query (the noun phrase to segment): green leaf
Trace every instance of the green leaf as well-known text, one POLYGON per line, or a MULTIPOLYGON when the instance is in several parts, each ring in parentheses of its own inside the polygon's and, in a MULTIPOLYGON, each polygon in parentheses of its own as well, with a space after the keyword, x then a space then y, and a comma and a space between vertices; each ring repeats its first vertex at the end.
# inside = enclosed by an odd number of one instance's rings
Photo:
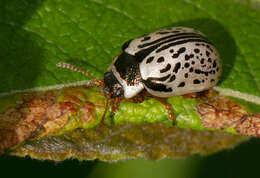
POLYGON ((196 0, 181 0, 173 1, 169 0, 155 1, 113 1, 89 0, 72 2, 68 0, 63 1, 37 0, 16 0, 12 1, 2 1, 0 23, 1 27, 0 40, 1 57, 0 70, 0 93, 36 87, 41 87, 83 80, 88 78, 77 73, 56 68, 55 64, 60 61, 66 61, 88 70, 98 77, 102 77, 114 56, 120 52, 120 47, 125 41, 152 31, 168 26, 186 26, 193 27, 205 33, 216 46, 223 60, 224 69, 222 81, 218 83, 220 87, 228 88, 260 97, 260 67, 258 61, 260 54, 258 47, 260 40, 260 11, 251 7, 234 1, 220 0, 216 1, 196 0))
MULTIPOLYGON (((223 88, 238 92, 231 96, 244 99, 251 98, 256 104, 253 108, 254 112, 259 109, 260 98, 260 65, 258 61, 260 57, 259 47, 260 41, 260 11, 251 5, 234 0, 219 0, 215 1, 199 0, 164 0, 156 1, 146 0, 142 1, 134 0, 129 1, 107 0, 81 0, 77 1, 63 0, 2 0, 0 4, 0 72, 0 95, 4 95, 24 91, 34 91, 58 88, 57 84, 70 84, 77 81, 90 79, 75 72, 56 68, 56 63, 61 61, 73 64, 92 73, 97 77, 101 78, 116 55, 120 53, 121 45, 128 40, 164 27, 173 26, 186 26, 195 28, 206 34, 218 50, 223 61, 223 74, 217 88, 224 94, 228 94, 223 88)), ((115 124, 123 124, 126 120, 135 123, 144 123, 148 117, 149 122, 165 121, 167 117, 164 108, 152 100, 139 104, 123 103, 116 114, 114 120, 115 124), (154 117, 153 112, 149 113, 147 117, 143 117, 151 106, 154 112, 160 112, 158 118, 154 117), (137 110, 136 115, 132 116, 126 113, 133 113, 137 110), (130 112, 124 112, 125 108, 130 112)), ((184 115, 177 123, 177 127, 186 128, 203 129, 199 116, 191 111, 188 115, 184 115)), ((179 114, 192 107, 196 104, 195 100, 188 101, 177 96, 168 100, 174 107, 174 111, 179 114)), ((14 103, 2 100, 0 104, 3 112, 6 103, 14 103)))

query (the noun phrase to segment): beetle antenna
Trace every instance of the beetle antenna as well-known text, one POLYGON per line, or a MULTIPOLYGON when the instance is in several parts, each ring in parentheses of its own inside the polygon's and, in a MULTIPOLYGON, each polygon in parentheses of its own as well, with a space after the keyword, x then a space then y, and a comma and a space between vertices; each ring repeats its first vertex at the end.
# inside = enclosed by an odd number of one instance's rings
POLYGON ((68 63, 62 62, 60 62, 56 64, 57 67, 69 69, 77 72, 82 73, 82 74, 87 76, 94 80, 95 84, 98 86, 103 86, 103 81, 102 79, 98 79, 92 75, 92 74, 87 71, 80 69, 68 63))

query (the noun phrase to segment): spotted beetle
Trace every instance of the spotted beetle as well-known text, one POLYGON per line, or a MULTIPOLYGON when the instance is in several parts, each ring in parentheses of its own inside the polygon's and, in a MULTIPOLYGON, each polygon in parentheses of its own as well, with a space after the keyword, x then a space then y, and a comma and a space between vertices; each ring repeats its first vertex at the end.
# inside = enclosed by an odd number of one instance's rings
MULTIPOLYGON (((107 72, 104 75, 104 79, 96 79, 87 72, 83 71, 65 63, 58 63, 57 66, 74 70, 86 74, 94 79, 95 83, 102 88, 103 93, 109 101, 113 101, 112 113, 114 113, 118 105, 122 99, 128 99, 136 97, 145 91, 147 96, 152 97, 164 104, 168 111, 170 119, 174 120, 174 115, 170 105, 163 99, 175 95, 182 95, 196 92, 200 92, 211 88, 218 82, 222 69, 220 58, 216 49, 206 36, 200 32, 191 28, 183 27, 172 27, 159 30, 137 38, 130 40, 123 44, 121 53, 115 57, 107 72)), ((100 126, 103 124, 105 113, 104 114, 100 126)))

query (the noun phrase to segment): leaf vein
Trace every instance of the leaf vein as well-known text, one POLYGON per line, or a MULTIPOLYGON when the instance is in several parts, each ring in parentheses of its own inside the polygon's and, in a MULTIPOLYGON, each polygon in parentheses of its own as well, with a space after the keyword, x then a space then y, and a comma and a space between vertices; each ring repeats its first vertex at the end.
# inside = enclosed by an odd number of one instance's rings
POLYGON ((90 0, 90 1, 103 7, 107 9, 120 14, 131 20, 136 27, 141 30, 144 31, 145 29, 140 26, 136 23, 137 20, 132 16, 130 15, 125 11, 119 9, 110 5, 107 5, 102 2, 103 1, 94 0, 90 0))
POLYGON ((77 22, 64 13, 63 11, 59 10, 58 10, 61 14, 62 12, 62 15, 66 16, 70 21, 72 23, 75 25, 76 25, 77 28, 83 32, 88 34, 89 38, 90 36, 100 48, 109 58, 113 58, 113 57, 110 52, 110 51, 105 50, 102 44, 102 43, 99 42, 95 37, 95 36, 88 31, 81 27, 80 26, 77 22))
POLYGON ((244 54, 241 48, 240 50, 241 54, 243 57, 243 58, 248 70, 248 74, 250 75, 254 82, 257 90, 259 91, 257 92, 260 92, 260 88, 258 83, 257 80, 253 74, 253 73, 252 69, 250 65, 246 59, 244 54))

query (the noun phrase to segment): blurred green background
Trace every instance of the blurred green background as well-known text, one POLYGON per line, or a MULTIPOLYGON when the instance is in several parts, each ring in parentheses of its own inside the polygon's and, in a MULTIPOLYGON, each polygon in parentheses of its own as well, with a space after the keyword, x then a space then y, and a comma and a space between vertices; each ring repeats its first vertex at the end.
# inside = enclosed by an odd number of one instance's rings
POLYGON ((260 156, 259 152, 260 148, 260 139, 252 139, 243 143, 231 150, 225 150, 209 156, 203 156, 195 155, 182 159, 165 159, 158 161, 150 161, 141 159, 135 160, 130 160, 108 163, 97 161, 88 161, 68 160, 60 163, 49 161, 41 161, 28 158, 21 158, 5 155, 0 157, 0 177, 6 178, 21 177, 25 177, 29 178, 34 177, 46 177, 44 178, 57 177, 98 178, 98 177, 115 178, 133 178, 137 177, 150 178, 244 178, 259 177, 259 164, 260 156))

